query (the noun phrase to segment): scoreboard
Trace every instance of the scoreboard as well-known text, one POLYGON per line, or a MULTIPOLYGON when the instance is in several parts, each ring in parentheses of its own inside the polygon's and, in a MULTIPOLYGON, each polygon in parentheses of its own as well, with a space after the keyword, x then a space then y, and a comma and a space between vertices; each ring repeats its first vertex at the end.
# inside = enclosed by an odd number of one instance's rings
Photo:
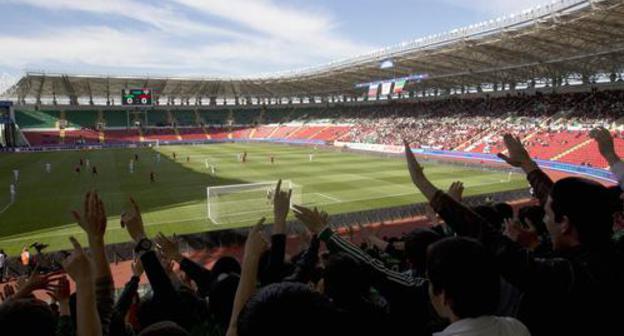
POLYGON ((152 105, 152 90, 145 88, 141 88, 137 89, 122 89, 122 105, 152 105))

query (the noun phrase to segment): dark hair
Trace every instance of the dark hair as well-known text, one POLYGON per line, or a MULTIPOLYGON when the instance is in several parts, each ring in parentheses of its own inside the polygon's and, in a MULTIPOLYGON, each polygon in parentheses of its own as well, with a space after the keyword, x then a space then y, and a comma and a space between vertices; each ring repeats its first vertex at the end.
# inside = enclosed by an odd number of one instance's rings
POLYGON ((502 230, 503 221, 503 217, 499 213, 494 206, 480 205, 479 206, 473 207, 472 210, 482 217, 493 227, 498 231, 502 230))
POLYGON ((581 243, 588 246, 601 246, 609 243, 611 239, 613 231, 613 218, 614 208, 610 201, 610 196, 607 188, 596 182, 587 179, 575 177, 569 177, 560 180, 555 183, 550 194, 552 201, 551 205, 555 222, 561 222, 564 215, 568 218, 570 223, 576 230, 581 243))
POLYGON ((331 254, 325 265, 325 268, 323 276, 325 293, 328 297, 338 301, 347 300, 351 300, 366 295, 371 285, 369 278, 365 272, 360 262, 349 255, 342 252, 331 254))
POLYGON ((158 322, 151 325, 142 330, 137 336, 187 336, 190 334, 185 330, 179 326, 175 323, 170 321, 161 321, 163 322, 158 322))
POLYGON ((56 331, 56 319, 53 312, 45 302, 35 299, 16 299, 3 303, 0 307, 0 325, 2 330, 13 331, 20 335, 54 336, 56 331))
POLYGON ((501 202, 502 203, 497 203, 493 206, 497 212, 502 219, 506 219, 513 218, 514 216, 514 212, 512 206, 507 203, 501 202))
POLYGON ((156 323, 164 321, 172 321, 181 327, 191 331, 195 327, 205 321, 208 316, 208 307, 205 301, 197 297, 193 291, 185 287, 183 287, 176 292, 176 300, 177 304, 174 306, 164 304, 163 300, 156 296, 148 297, 141 301, 138 307, 137 314, 138 321, 142 328, 144 328, 156 323))
POLYGON ((227 275, 224 274, 213 282, 210 287, 209 312, 217 323, 223 328, 227 328, 230 320, 233 307, 233 303, 235 295, 240 279, 238 274, 231 273, 227 275))
POLYGON ((218 259, 214 264, 211 270, 211 274, 216 278, 221 274, 226 273, 226 274, 230 273, 241 274, 241 267, 239 262, 236 258, 229 256, 223 256, 218 259))
POLYGON ((337 313, 332 304, 325 297, 303 284, 282 282, 270 285, 259 290, 246 304, 239 315, 237 327, 239 336, 269 335, 276 336, 296 335, 307 336, 316 336, 326 334, 329 328, 334 329, 338 324, 337 313))
POLYGON ((427 249, 430 245, 443 238, 443 236, 432 230, 427 228, 416 228, 404 237, 405 253, 407 260, 412 264, 412 268, 422 272, 426 269, 427 249))
POLYGON ((539 206, 527 206, 519 209, 518 218, 523 226, 528 227, 527 219, 530 221, 535 230, 538 235, 542 236, 548 234, 544 221, 545 212, 543 208, 539 206))
POLYGON ((455 315, 460 318, 473 318, 481 316, 494 314, 499 303, 500 279, 493 257, 479 242, 473 239, 462 237, 448 237, 433 244, 428 250, 427 274, 434 293, 438 294, 444 291, 445 296, 450 302, 450 307, 455 315))

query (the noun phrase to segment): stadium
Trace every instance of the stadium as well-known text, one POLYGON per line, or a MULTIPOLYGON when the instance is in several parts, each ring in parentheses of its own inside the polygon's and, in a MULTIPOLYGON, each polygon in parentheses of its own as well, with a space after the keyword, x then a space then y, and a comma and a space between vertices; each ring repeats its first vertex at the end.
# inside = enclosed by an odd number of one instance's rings
MULTIPOLYGON (((317 66, 254 76, 202 76, 117 75, 38 71, 27 71, 0 95, 0 246, 10 257, 0 269, 0 280, 20 278, 35 266, 23 263, 24 249, 35 247, 38 261, 47 258, 49 271, 59 268, 72 243, 67 238, 73 236, 84 245, 93 241, 73 211, 87 211, 86 193, 95 191, 105 207, 105 256, 113 265, 115 288, 122 287, 129 276, 131 260, 139 253, 123 222, 138 203, 146 236, 176 236, 185 257, 207 266, 226 254, 247 258, 243 240, 254 233, 254 224, 263 216, 275 231, 279 179, 283 190, 290 190, 289 205, 321 209, 330 214, 329 226, 356 245, 380 251, 369 232, 381 227, 386 249, 389 241, 403 241, 411 230, 438 225, 434 209, 449 226, 452 216, 436 207, 439 202, 406 166, 406 143, 434 187, 446 192, 456 180, 463 182, 463 204, 491 222, 500 219, 498 229, 502 233, 504 210, 493 214, 482 208, 508 207, 517 217, 523 207, 547 206, 526 167, 505 159, 514 158, 513 138, 525 149, 526 157, 556 184, 573 176, 613 191, 622 181, 611 158, 624 156, 624 2, 619 0, 558 0, 530 9, 317 66), (594 130, 607 129, 614 153, 607 156, 594 130), (37 244, 47 245, 43 254, 37 244)), ((310 233, 318 235, 294 209, 286 216, 285 250, 290 256, 302 252, 298 242, 310 233)), ((558 334, 559 329, 519 318, 533 334, 558 334)))

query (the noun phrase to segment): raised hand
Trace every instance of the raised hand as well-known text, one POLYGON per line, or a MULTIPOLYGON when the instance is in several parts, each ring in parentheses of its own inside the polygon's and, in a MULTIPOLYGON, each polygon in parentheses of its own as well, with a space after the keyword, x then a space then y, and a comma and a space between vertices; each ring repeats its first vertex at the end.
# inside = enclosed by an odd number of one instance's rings
POLYGON ((420 179, 424 178, 423 168, 417 161, 410 147, 408 142, 404 139, 404 145, 406 160, 409 172, 413 183, 416 185, 420 179))
POLYGON ((179 250, 179 244, 174 234, 173 239, 168 238, 161 232, 159 232, 155 239, 157 245, 164 256, 169 259, 174 260, 178 263, 182 261, 183 257, 179 250))
POLYGON ((63 263, 63 268, 78 285, 83 284, 88 284, 93 282, 93 268, 94 268, 92 260, 88 257, 80 244, 74 237, 69 237, 70 240, 74 248, 73 252, 67 257, 63 263))
POLYGON ((461 202, 463 198, 464 185, 461 181, 457 181, 452 183, 448 190, 447 194, 457 202, 461 202))
POLYGON ((15 293, 15 289, 13 285, 7 284, 6 284, 3 289, 3 301, 5 301, 11 298, 15 293))
POLYGON ((293 205, 293 210, 296 217, 303 222, 310 232, 317 234, 321 232, 328 224, 328 215, 325 211, 320 211, 315 207, 314 209, 310 209, 302 206, 293 205))
POLYGON ((430 202, 438 191, 438 190, 426 177, 424 174, 423 168, 417 161, 414 154, 411 149, 408 142, 404 139, 404 148, 407 165, 410 175, 411 179, 413 183, 430 202))
POLYGON ((121 217, 121 226, 126 228, 128 232, 134 241, 137 242, 146 237, 144 227, 140 210, 138 205, 134 199, 131 196, 129 199, 131 205, 129 210, 123 213, 121 217))
POLYGON ((274 230, 273 234, 281 234, 285 233, 285 225, 288 214, 290 207, 290 202, 292 190, 287 190, 289 192, 281 191, 281 186, 282 180, 280 179, 277 184, 274 194, 273 204, 274 208, 274 217, 275 223, 274 230))
POLYGON ((532 160, 529 154, 523 145, 520 139, 509 134, 504 134, 504 142, 508 152, 509 156, 502 153, 498 153, 497 156, 512 166, 521 168, 527 173, 534 170, 538 168, 536 163, 532 160))
POLYGON ((609 130, 602 127, 591 130, 589 134, 597 143, 601 154, 609 164, 610 166, 616 163, 620 160, 615 150, 614 145, 613 138, 609 130))
POLYGON ((103 241, 107 223, 105 210, 103 202, 99 197, 96 191, 91 191, 86 193, 84 201, 84 207, 82 216, 77 210, 71 211, 80 226, 87 234, 90 244, 96 242, 103 241))
POLYGON ((263 226, 265 219, 263 216, 257 223, 250 231, 247 237, 244 254, 245 254, 245 259, 251 257, 255 259, 260 257, 268 248, 268 243, 266 239, 263 235, 263 226))
POLYGON ((60 303, 68 302, 71 294, 70 289, 70 284, 68 278, 64 276, 58 279, 57 287, 52 291, 48 291, 47 294, 52 298, 60 303))

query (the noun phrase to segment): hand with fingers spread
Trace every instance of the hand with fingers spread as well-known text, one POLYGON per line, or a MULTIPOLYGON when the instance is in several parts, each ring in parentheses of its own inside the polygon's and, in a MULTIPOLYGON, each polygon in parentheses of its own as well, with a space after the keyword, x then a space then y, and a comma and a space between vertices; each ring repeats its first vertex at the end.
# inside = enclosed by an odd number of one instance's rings
POLYGON ((30 295, 37 290, 54 290, 58 287, 54 282, 63 276, 58 272, 51 273, 43 275, 38 273, 37 267, 30 276, 24 281, 20 282, 20 285, 16 288, 17 292, 12 296, 15 298, 24 298, 30 295))
POLYGON ((3 289, 3 301, 9 300, 16 292, 14 286, 9 284, 6 284, 3 289))
POLYGON ((134 241, 137 242, 146 237, 144 226, 142 219, 141 213, 138 205, 136 201, 131 197, 129 199, 130 203, 130 207, 127 211, 122 214, 121 219, 121 226, 126 228, 128 232, 134 241))
POLYGON ((94 266, 92 260, 88 257, 80 244, 74 237, 69 237, 70 240, 74 248, 73 252, 67 257, 63 263, 63 268, 71 278, 75 281, 77 285, 82 284, 94 283, 93 270, 94 266))
POLYGON ((523 145, 520 139, 509 134, 504 134, 504 143, 507 149, 509 155, 508 156, 502 153, 498 153, 497 156, 506 162, 510 165, 514 167, 522 168, 527 174, 534 170, 538 168, 537 164, 532 160, 528 152, 523 145))
POLYGON ((280 179, 277 184, 274 194, 273 204, 274 208, 274 221, 273 234, 284 234, 286 230, 286 219, 289 213, 292 190, 288 190, 288 192, 281 190, 282 179, 280 179))
POLYGON ((58 287, 53 291, 46 292, 51 298, 59 303, 59 311, 61 316, 70 316, 70 309, 69 302, 71 293, 69 280, 64 276, 59 278, 57 283, 58 287))
POLYGON ((457 202, 461 202, 463 198, 464 185, 461 181, 457 181, 452 183, 448 190, 447 194, 457 202))
POLYGON ((60 303, 63 302, 68 302, 71 294, 70 289, 70 283, 66 276, 61 276, 63 277, 58 278, 57 287, 52 291, 47 292, 49 296, 60 303))
POLYGON ((589 136, 597 142, 599 150, 601 154, 609 164, 611 166, 620 161, 620 159, 615 150, 614 146, 613 137, 610 132, 610 131, 603 127, 599 127, 594 129, 590 131, 589 136))
POLYGON ((84 201, 83 214, 80 214, 77 210, 71 211, 74 217, 82 229, 86 232, 91 246, 94 243, 103 242, 104 235, 106 230, 107 220, 104 205, 96 191, 91 191, 86 193, 84 201))
POLYGON ((166 258, 176 261, 178 263, 180 263, 184 257, 179 250, 179 244, 175 236, 171 239, 167 237, 160 231, 156 237, 155 236, 155 241, 161 252, 166 258))
POLYGON ((257 223, 249 232, 245 245, 244 259, 251 258, 255 260, 261 256, 268 248, 269 244, 263 234, 263 226, 265 219, 263 216, 257 223))
POLYGON ((320 211, 315 207, 314 209, 310 209, 302 206, 294 205, 293 208, 296 218, 303 222, 306 227, 314 234, 318 234, 324 229, 328 226, 328 215, 325 211, 320 211))

